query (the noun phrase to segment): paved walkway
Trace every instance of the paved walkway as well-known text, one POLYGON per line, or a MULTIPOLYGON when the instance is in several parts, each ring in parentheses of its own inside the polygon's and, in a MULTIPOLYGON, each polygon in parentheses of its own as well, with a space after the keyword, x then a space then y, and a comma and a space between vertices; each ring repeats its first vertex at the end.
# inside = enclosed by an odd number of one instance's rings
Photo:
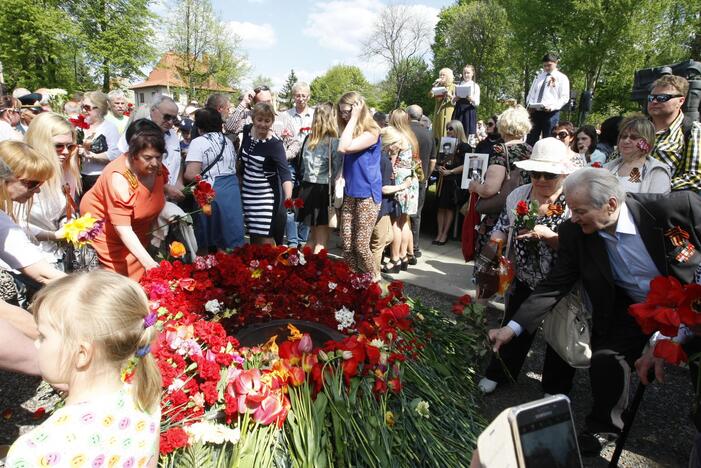
MULTIPOLYGON (((473 262, 466 263, 463 259, 460 242, 452 240, 442 246, 432 245, 433 236, 426 234, 421 237, 421 246, 422 256, 418 259, 418 264, 414 266, 409 266, 408 271, 403 271, 397 274, 383 276, 387 279, 392 278, 409 284, 456 297, 461 296, 468 293, 474 295, 475 291, 472 281, 473 262)), ((340 237, 333 235, 330 241, 331 248, 330 253, 341 257, 340 237)))

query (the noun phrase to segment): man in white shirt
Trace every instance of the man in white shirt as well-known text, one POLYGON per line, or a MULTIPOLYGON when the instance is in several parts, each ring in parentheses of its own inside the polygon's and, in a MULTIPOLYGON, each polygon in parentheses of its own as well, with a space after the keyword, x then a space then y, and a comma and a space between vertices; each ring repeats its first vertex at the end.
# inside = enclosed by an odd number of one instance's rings
MULTIPOLYGON (((287 111, 294 125, 295 131, 295 136, 300 146, 300 150, 306 136, 310 133, 314 112, 314 108, 308 106, 308 101, 310 97, 310 86, 305 82, 297 82, 291 87, 291 92, 294 99, 294 107, 287 111)), ((305 224, 301 222, 295 222, 295 214, 291 212, 287 214, 286 232, 288 245, 295 246, 306 243, 309 232, 309 227, 305 224)), ((300 175, 296 173, 293 161, 289 161, 294 184, 297 186, 301 183, 300 175)))
POLYGON ((20 106, 19 101, 11 96, 0 96, 0 141, 10 140, 21 141, 23 138, 21 133, 16 130, 16 126, 20 123, 20 106))
POLYGON ((526 104, 531 116, 532 128, 527 137, 527 143, 533 145, 539 139, 551 136, 552 129, 558 124, 560 111, 570 100, 570 89, 568 77, 557 69, 559 58, 555 53, 547 53, 543 58, 543 68, 533 81, 526 99, 526 104))

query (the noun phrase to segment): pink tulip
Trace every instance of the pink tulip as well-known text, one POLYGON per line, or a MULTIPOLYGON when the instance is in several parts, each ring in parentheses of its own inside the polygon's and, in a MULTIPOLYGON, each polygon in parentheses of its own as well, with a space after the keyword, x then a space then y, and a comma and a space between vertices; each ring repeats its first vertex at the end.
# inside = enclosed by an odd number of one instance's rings
POLYGON ((299 349, 301 353, 309 353, 312 351, 313 345, 311 338, 309 334, 305 333, 299 342, 299 349))
POLYGON ((267 396, 253 414, 254 419, 259 423, 265 425, 269 425, 283 415, 284 411, 284 407, 279 398, 271 394, 267 396))

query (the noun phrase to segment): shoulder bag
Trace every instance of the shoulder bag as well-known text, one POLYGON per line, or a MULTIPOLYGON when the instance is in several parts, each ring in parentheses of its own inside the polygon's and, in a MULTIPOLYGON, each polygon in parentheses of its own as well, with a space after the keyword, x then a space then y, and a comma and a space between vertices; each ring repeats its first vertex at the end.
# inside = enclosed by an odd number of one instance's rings
MULTIPOLYGON (((185 198, 180 202, 178 204, 185 212, 189 212, 197 210, 198 206, 191 191, 185 195, 185 198)), ((226 136, 222 133, 222 147, 219 153, 215 159, 207 165, 204 169, 200 171, 200 177, 204 176, 208 172, 220 161, 223 156, 226 146, 226 136)))
POLYGON ((331 146, 331 142, 329 139, 328 146, 329 169, 328 184, 328 189, 329 203, 327 208, 328 212, 328 224, 329 228, 334 229, 338 227, 338 222, 337 209, 335 205, 335 196, 333 188, 334 186, 333 182, 332 161, 331 146))
POLYGON ((557 353, 565 361, 574 368, 589 368, 591 359, 591 338, 589 320, 590 315, 585 303, 581 284, 577 283, 570 292, 557 303, 551 312, 547 314, 542 325, 544 339, 557 353))
POLYGON ((476 210, 479 214, 490 215, 497 215, 501 213, 505 205, 507 196, 517 187, 522 184, 521 170, 516 170, 514 175, 511 170, 509 156, 508 145, 502 144, 506 157, 506 174, 499 191, 493 196, 486 198, 480 198, 476 205, 476 210))

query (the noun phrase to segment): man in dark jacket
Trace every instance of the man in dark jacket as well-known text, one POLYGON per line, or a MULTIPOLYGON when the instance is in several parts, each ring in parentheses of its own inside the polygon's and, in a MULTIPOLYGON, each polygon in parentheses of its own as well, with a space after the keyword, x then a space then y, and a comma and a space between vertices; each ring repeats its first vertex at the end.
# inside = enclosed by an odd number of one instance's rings
POLYGON ((602 169, 586 168, 571 174, 564 183, 566 202, 572 213, 571 219, 560 227, 558 259, 549 275, 521 306, 507 326, 488 331, 496 351, 524 329, 535 332, 545 316, 580 280, 592 303, 592 354, 590 372, 593 402, 591 413, 586 417, 586 431, 579 436, 582 455, 598 455, 605 442, 615 441, 623 426, 622 414, 627 405, 631 369, 643 350, 649 337, 644 334, 628 311, 629 304, 644 302, 650 287, 650 281, 657 276, 673 276, 683 284, 694 282, 694 273, 701 262, 701 255, 697 250, 701 245, 701 197, 690 191, 676 192, 670 195, 626 194, 620 187, 616 176, 602 169))

